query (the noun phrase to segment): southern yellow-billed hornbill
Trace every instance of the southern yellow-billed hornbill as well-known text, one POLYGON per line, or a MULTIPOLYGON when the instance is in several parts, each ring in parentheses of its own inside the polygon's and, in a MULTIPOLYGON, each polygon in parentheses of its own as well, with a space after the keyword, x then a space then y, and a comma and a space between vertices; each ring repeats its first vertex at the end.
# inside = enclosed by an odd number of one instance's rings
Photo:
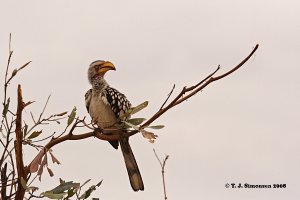
MULTIPOLYGON (((93 121, 97 126, 103 130, 113 130, 120 129, 120 122, 121 124, 120 116, 128 111, 131 107, 131 103, 127 99, 125 95, 121 93, 117 90, 109 86, 109 84, 105 81, 104 76, 107 71, 112 70, 116 70, 114 65, 110 62, 101 60, 96 61, 91 63, 88 70, 88 79, 91 85, 92 85, 92 89, 88 90, 85 95, 85 100, 87 109, 93 121)), ((144 187, 141 175, 127 137, 121 137, 120 141, 110 141, 110 144, 116 149, 118 149, 119 142, 120 144, 128 174, 131 186, 134 191, 144 190, 144 187)))

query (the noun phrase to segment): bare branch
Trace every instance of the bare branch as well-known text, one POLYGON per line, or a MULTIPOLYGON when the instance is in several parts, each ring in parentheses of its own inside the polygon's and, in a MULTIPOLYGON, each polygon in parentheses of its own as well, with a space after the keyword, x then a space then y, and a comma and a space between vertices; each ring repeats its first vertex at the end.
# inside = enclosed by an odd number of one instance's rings
POLYGON ((39 142, 44 141, 54 136, 56 132, 55 132, 50 135, 42 139, 33 141, 30 143, 35 143, 39 142))
POLYGON ((167 98, 162 105, 159 110, 163 109, 164 105, 165 105, 172 94, 175 88, 175 84, 174 84, 172 89, 170 93, 169 93, 167 98))
POLYGON ((30 113, 31 117, 35 125, 37 122, 35 120, 33 115, 31 111, 30 113))
MULTIPOLYGON (((180 93, 166 106, 165 105, 173 92, 174 86, 167 98, 160 109, 149 119, 140 126, 140 128, 144 128, 148 126, 166 112, 166 111, 188 99, 203 89, 211 83, 215 81, 223 78, 229 75, 237 70, 246 63, 249 59, 255 52, 258 48, 257 44, 250 54, 242 61, 238 65, 227 72, 217 77, 212 77, 220 70, 220 66, 213 72, 201 81, 195 85, 190 87, 184 87, 180 93)), ((54 137, 45 145, 45 149, 50 149, 54 146, 60 143, 70 140, 80 140, 92 137, 95 137, 101 140, 111 141, 118 140, 122 137, 129 137, 139 132, 138 130, 134 130, 125 132, 122 130, 114 130, 113 135, 103 134, 103 132, 107 132, 107 130, 94 129, 94 131, 78 134, 73 133, 76 127, 79 127, 80 122, 81 123, 86 126, 84 119, 80 120, 77 118, 68 134, 64 135, 65 131, 58 137, 54 137)), ((38 121, 40 121, 43 113, 48 102, 48 99, 42 113, 38 121)), ((161 165, 164 167, 168 156, 166 157, 161 165)), ((27 170, 28 170, 32 164, 33 161, 28 165, 27 170)))
POLYGON ((10 64, 11 59, 13 52, 11 49, 11 34, 10 32, 9 39, 9 55, 6 68, 5 74, 4 89, 4 99, 3 103, 7 102, 6 101, 7 95, 7 85, 8 87, 7 81, 8 71, 10 64))
POLYGON ((9 54, 11 51, 11 32, 9 35, 9 54))
MULTIPOLYGON (((18 69, 13 70, 9 78, 9 70, 11 62, 13 52, 11 48, 11 33, 9 36, 9 54, 6 67, 4 81, 4 89, 3 108, 2 117, 0 128, 1 134, 5 137, 6 141, 1 140, 1 144, 4 148, 3 153, 1 153, 0 166, 2 178, 1 184, 6 186, 1 188, 1 193, 2 199, 10 199, 17 194, 16 199, 23 199, 24 194, 24 190, 20 183, 20 178, 22 177, 26 178, 24 167, 22 149, 22 111, 24 108, 24 104, 22 100, 22 93, 20 84, 18 87, 18 97, 17 114, 13 113, 9 107, 10 100, 7 96, 7 91, 10 83, 14 76, 21 70, 28 66, 30 62, 26 63, 18 69), (14 143, 12 141, 11 134, 15 132, 16 136, 16 139, 14 143), (15 150, 15 157, 11 154, 15 150), (5 161, 5 168, 2 167, 2 165, 5 161), (15 164, 14 159, 16 162, 16 166, 17 170, 15 170, 15 164), (8 115, 12 116, 10 121, 8 115), (17 172, 18 174, 18 178, 15 178, 17 172), (6 192, 10 192, 7 195, 6 192), (16 183, 18 188, 17 190, 16 183), (10 166, 6 164, 12 165, 10 166), (18 192, 15 191, 18 190, 18 192)), ((29 104, 32 102, 28 102, 28 106, 29 104)))
POLYGON ((22 94, 21 85, 18 85, 18 99, 16 121, 16 131, 15 129, 16 136, 15 147, 16 161, 18 176, 18 187, 16 195, 16 199, 23 199, 25 192, 24 188, 22 186, 21 182, 21 178, 23 178, 26 180, 27 175, 25 171, 23 159, 22 144, 22 112, 24 107, 23 103, 22 94))
POLYGON ((217 72, 220 70, 220 64, 215 71, 209 75, 204 79, 197 84, 188 88, 186 88, 186 92, 193 90, 198 87, 210 78, 217 72))
POLYGON ((156 152, 154 148, 153 151, 162 169, 163 165, 156 152))
POLYGON ((35 102, 36 101, 30 101, 24 104, 24 108, 35 102))
POLYGON ((14 160, 12 155, 12 151, 15 149, 13 147, 8 154, 10 158, 11 164, 10 162, 11 166, 12 170, 11 169, 12 177, 12 182, 9 195, 11 196, 13 192, 13 189, 15 189, 15 187, 13 187, 15 182, 15 174, 16 176, 15 171, 15 165, 14 160))
POLYGON ((51 96, 50 94, 47 99, 43 109, 39 117, 38 121, 40 121, 42 116, 44 113, 48 103, 51 96))
POLYGON ((10 32, 9 39, 9 55, 8 59, 5 73, 4 90, 4 99, 3 103, 5 103, 7 98, 7 88, 9 84, 12 79, 17 73, 18 72, 24 68, 32 62, 30 61, 26 63, 18 69, 13 70, 13 71, 9 79, 8 76, 8 72, 11 60, 11 59, 13 52, 11 49, 11 34, 10 32))
MULTIPOLYGON (((247 62, 255 52, 258 48, 260 46, 257 44, 250 54, 242 61, 236 66, 227 72, 219 76, 215 77, 211 77, 207 80, 209 81, 204 82, 203 85, 199 85, 199 87, 193 89, 196 89, 189 94, 187 95, 186 96, 175 103, 174 106, 179 104, 186 100, 197 93, 203 89, 211 83, 218 80, 223 78, 231 74, 237 70, 247 62)), ((185 89, 184 93, 187 92, 185 89)))
POLYGON ((141 126, 144 127, 148 126, 168 110, 173 107, 181 103, 197 93, 203 89, 211 83, 215 81, 225 77, 229 75, 238 69, 246 63, 255 52, 258 48, 258 43, 248 56, 235 67, 229 71, 219 76, 214 78, 212 77, 219 69, 219 67, 211 74, 196 85, 188 88, 184 87, 180 93, 175 97, 171 103, 164 108, 160 110, 156 113, 148 120, 141 126), (183 97, 184 93, 191 91, 191 93, 183 97))
POLYGON ((6 128, 6 133, 7 133, 6 138, 6 142, 5 146, 4 144, 1 139, 1 142, 4 147, 4 150, 1 157, 0 162, 0 168, 1 168, 4 161, 7 157, 9 155, 6 155, 6 152, 8 152, 8 148, 10 143, 12 140, 10 137, 10 135, 12 132, 12 131, 14 120, 11 121, 10 125, 8 125, 8 122, 6 117, 5 116, 6 122, 7 125, 3 126, 6 128))
POLYGON ((164 199, 167 200, 166 186, 165 181, 165 168, 166 162, 169 157, 169 155, 166 155, 164 159, 163 158, 163 162, 160 160, 154 148, 153 151, 161 167, 161 171, 163 183, 164 195, 164 199))
MULTIPOLYGON (((37 121, 35 120, 33 115, 31 111, 30 113, 31 117, 34 123, 32 127, 28 130, 26 134, 27 134, 34 130, 37 126, 41 125, 50 124, 46 122, 56 122, 60 123, 58 121, 65 118, 66 117, 62 117, 68 112, 63 112, 58 114, 50 115, 49 117, 45 118, 42 119, 42 117, 48 104, 49 100, 51 96, 52 95, 49 95, 44 106, 42 111, 39 116, 37 121)), ((24 104, 24 107, 34 102, 29 101, 28 103, 24 104)))
POLYGON ((15 75, 21 70, 31 63, 31 61, 30 61, 26 63, 18 69, 14 69, 12 73, 10 78, 7 80, 6 85, 8 85, 15 75))
POLYGON ((7 175, 7 163, 5 163, 3 168, 1 170, 1 196, 2 200, 7 200, 7 193, 6 195, 7 187, 8 178, 7 175))

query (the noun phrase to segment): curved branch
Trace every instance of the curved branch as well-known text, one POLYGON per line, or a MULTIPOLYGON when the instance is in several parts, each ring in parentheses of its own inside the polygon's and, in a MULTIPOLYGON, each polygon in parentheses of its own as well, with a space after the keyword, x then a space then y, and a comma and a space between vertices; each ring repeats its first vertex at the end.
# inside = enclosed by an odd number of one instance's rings
POLYGON ((142 125, 142 127, 146 127, 148 126, 163 114, 171 108, 179 104, 188 99, 203 89, 211 83, 215 81, 223 78, 229 75, 237 70, 247 62, 252 56, 256 51, 258 49, 259 45, 257 44, 248 56, 236 66, 229 71, 221 75, 214 78, 213 75, 220 69, 218 65, 218 67, 215 71, 204 79, 194 86, 188 87, 190 88, 184 87, 182 90, 174 100, 167 106, 156 113, 148 120, 142 125), (188 95, 184 96, 186 92, 190 92, 188 95))
MULTIPOLYGON (((196 90, 193 91, 189 94, 177 101, 174 105, 174 106, 179 104, 186 100, 197 93, 203 89, 211 83, 218 80, 223 78, 231 74, 237 70, 242 66, 250 59, 257 49, 258 49, 259 45, 257 44, 249 55, 242 61, 236 66, 227 72, 221 75, 216 77, 212 77, 212 76, 205 82, 204 80, 203 85, 199 84, 197 88, 192 88, 196 90)), ((185 90, 184 93, 189 91, 187 90, 185 90)))
MULTIPOLYGON (((219 80, 231 74, 237 70, 247 62, 252 56, 256 51, 260 45, 257 44, 248 56, 244 59, 236 66, 227 72, 219 76, 213 77, 219 70, 220 66, 217 67, 217 69, 205 78, 195 85, 190 87, 183 87, 182 91, 166 106, 165 105, 172 94, 174 87, 163 104, 163 106, 149 119, 141 125, 141 128, 144 128, 148 126, 166 112, 166 111, 188 99, 203 89, 211 83, 215 81, 219 80), (188 94, 184 96, 187 92, 188 94)), ((69 133, 69 134, 55 138, 54 137, 45 145, 45 149, 49 149, 58 144, 70 140, 80 140, 92 137, 95 137, 101 140, 111 141, 115 140, 119 140, 121 135, 127 137, 129 137, 139 132, 136 130, 125 132, 121 130, 116 130, 113 135, 103 134, 103 131, 95 129, 94 131, 84 133, 80 134, 73 134, 73 131, 78 123, 84 123, 84 120, 77 120, 75 124, 69 133)), ((32 161, 27 168, 29 170, 32 161)))

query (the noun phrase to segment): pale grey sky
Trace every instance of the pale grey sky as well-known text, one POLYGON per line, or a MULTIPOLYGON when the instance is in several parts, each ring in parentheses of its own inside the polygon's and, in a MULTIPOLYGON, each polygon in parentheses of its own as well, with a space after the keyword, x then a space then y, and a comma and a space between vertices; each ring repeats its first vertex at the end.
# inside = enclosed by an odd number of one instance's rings
MULTIPOLYGON (((131 138, 131 143, 144 180, 145 192, 134 193, 131 189, 120 151, 115 151, 107 143, 94 139, 66 143, 55 147, 54 152, 63 165, 52 167, 55 174, 53 178, 43 175, 42 189, 51 189, 57 184, 59 177, 80 182, 92 178, 94 183, 104 178, 103 185, 92 195, 104 199, 162 199, 162 185, 159 166, 152 152, 153 147, 162 157, 165 153, 171 155, 166 167, 167 190, 169 199, 175 200, 184 199, 229 200, 252 199, 260 200, 277 199, 298 199, 300 195, 300 160, 299 156, 300 144, 299 126, 300 122, 300 66, 300 2, 295 0, 254 0, 248 1, 226 0, 196 0, 110 1, 61 1, 56 0, 48 1, 29 0, 25 1, 0 1, 0 64, 2 77, 7 60, 9 32, 13 35, 12 46, 14 51, 12 66, 19 66, 32 59, 30 66, 13 81, 11 94, 14 98, 17 82, 22 84, 25 99, 38 101, 27 110, 24 116, 30 119, 30 109, 38 115, 48 95, 53 94, 46 114, 50 114, 72 109, 76 105, 80 116, 88 115, 84 105, 84 93, 90 87, 87 80, 86 73, 89 63, 98 59, 111 60, 115 65, 118 71, 107 73, 107 80, 111 85, 127 95, 134 105, 149 99, 151 105, 139 115, 148 118, 160 107, 175 82, 177 93, 183 86, 193 84, 209 74, 220 64, 222 73, 240 62, 258 42, 260 47, 254 57, 241 69, 229 77, 210 86, 188 101, 164 115, 154 124, 163 124, 167 127, 156 133, 160 136, 154 144, 150 144, 139 134, 131 138), (225 189, 225 183, 274 184, 288 184, 286 189, 225 189)), ((44 128, 44 135, 61 130, 54 126, 50 128, 44 128)), ((25 155, 27 162, 35 156, 33 152, 25 155)))

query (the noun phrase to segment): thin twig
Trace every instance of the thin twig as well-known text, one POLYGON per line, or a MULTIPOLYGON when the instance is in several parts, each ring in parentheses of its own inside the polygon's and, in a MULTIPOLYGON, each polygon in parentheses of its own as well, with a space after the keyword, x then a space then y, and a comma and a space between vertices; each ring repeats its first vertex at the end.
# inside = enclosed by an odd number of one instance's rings
POLYGON ((229 71, 215 78, 211 77, 219 70, 219 67, 210 75, 200 82, 199 81, 198 87, 194 87, 191 93, 182 98, 182 97, 187 91, 187 89, 190 90, 190 88, 184 87, 181 92, 177 95, 169 105, 164 108, 153 115, 152 117, 142 124, 142 127, 144 127, 148 126, 154 121, 158 118, 168 110, 173 107, 181 103, 197 93, 203 89, 211 83, 215 81, 225 77, 229 75, 238 69, 246 63, 255 52, 258 48, 259 47, 258 43, 255 47, 247 57, 240 63, 229 71), (204 84, 199 84, 202 83, 204 84), (209 76, 209 80, 208 78, 209 76))
POLYGON ((41 113, 40 114, 38 121, 40 121, 42 116, 44 113, 48 103, 50 99, 51 95, 49 95, 47 99, 43 109, 41 113))
POLYGON ((55 132, 50 135, 44 138, 39 140, 31 141, 31 143, 35 143, 39 142, 44 141, 54 136, 56 132, 55 132))
POLYGON ((6 68, 5 75, 4 90, 4 99, 3 103, 6 103, 7 93, 7 85, 8 87, 7 81, 8 71, 10 64, 11 59, 13 52, 11 49, 11 34, 10 32, 9 39, 9 55, 6 68))
POLYGON ((12 138, 8 140, 7 141, 5 147, 4 144, 2 140, 1 141, 2 146, 3 144, 4 150, 4 151, 2 155, 4 157, 1 157, 1 166, 3 163, 5 159, 6 161, 6 159, 9 155, 10 151, 8 149, 9 145, 13 139, 12 138), (6 153, 5 152, 7 152, 7 156, 6 153))
POLYGON ((11 152, 14 150, 14 146, 9 153, 10 161, 11 159, 12 173, 12 181, 13 181, 11 186, 9 195, 11 196, 13 192, 12 192, 14 187, 15 177, 16 173, 15 175, 15 165, 13 157, 11 152))
POLYGON ((7 86, 10 82, 18 72, 27 66, 32 62, 30 61, 26 63, 18 69, 13 70, 13 71, 9 79, 7 80, 6 84, 7 86))
MULTIPOLYGON (((10 140, 10 135, 12 132, 11 130, 13 127, 14 120, 13 122, 12 120, 10 125, 7 125, 7 130, 6 128, 7 133, 6 138, 6 145, 4 146, 4 150, 1 157, 0 162, 0 168, 1 168, 3 163, 6 158, 6 151, 8 151, 8 149, 9 145, 12 140, 11 138, 10 140)), ((6 120, 8 119, 5 116, 6 120)), ((6 122, 7 124, 9 123, 7 122, 6 122)))
POLYGON ((26 134, 30 133, 31 131, 39 125, 45 125, 50 124, 46 122, 49 122, 58 121, 65 118, 66 117, 61 117, 63 113, 58 114, 54 115, 51 115, 47 118, 42 119, 42 117, 48 104, 49 100, 51 96, 52 95, 49 95, 43 108, 42 112, 41 112, 37 121, 35 120, 33 115, 32 112, 30 112, 32 120, 33 120, 34 124, 27 132, 26 134), (54 119, 51 119, 55 117, 58 117, 54 119))
POLYGON ((175 84, 174 84, 172 89, 170 93, 168 94, 167 98, 162 105, 159 110, 163 109, 164 105, 165 105, 172 94, 175 88, 175 84))
POLYGON ((164 199, 167 200, 166 186, 165 179, 165 168, 166 162, 169 157, 169 155, 166 155, 162 163, 158 156, 154 148, 153 151, 161 167, 161 171, 163 183, 164 195, 164 199))
POLYGON ((89 126, 93 124, 91 123, 87 124, 84 120, 82 123, 84 124, 81 126, 77 126, 80 127, 86 127, 92 130, 94 130, 94 128, 95 127, 89 126))
POLYGON ((38 176, 38 175, 37 173, 33 179, 32 179, 30 183, 28 183, 28 186, 30 186, 38 176))
POLYGON ((11 32, 9 35, 9 54, 11 51, 11 32))
POLYGON ((201 81, 197 84, 188 88, 186 88, 186 92, 189 91, 193 90, 198 87, 210 78, 220 70, 220 65, 218 65, 217 69, 206 77, 206 78, 201 81))
POLYGON ((32 113, 31 111, 30 113, 31 117, 34 123, 35 125, 36 123, 36 122, 32 113))

